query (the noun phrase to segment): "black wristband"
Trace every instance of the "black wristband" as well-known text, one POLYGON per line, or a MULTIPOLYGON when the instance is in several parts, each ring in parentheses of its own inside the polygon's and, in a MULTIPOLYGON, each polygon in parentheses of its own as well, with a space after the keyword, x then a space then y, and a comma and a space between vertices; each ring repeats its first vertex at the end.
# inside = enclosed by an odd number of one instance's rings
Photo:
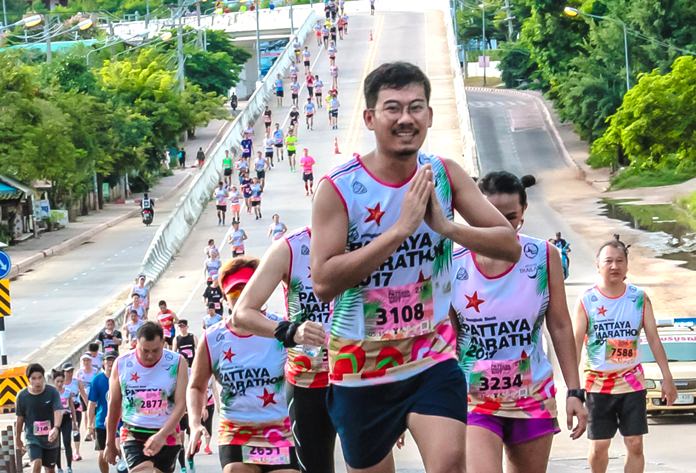
POLYGON ((296 344, 294 341, 294 336, 299 326, 299 324, 285 320, 279 322, 276 327, 274 331, 274 335, 276 339, 282 343, 284 347, 289 348, 296 346, 296 344))
POLYGON ((585 396, 585 390, 583 389, 569 389, 567 393, 567 397, 574 397, 580 400, 584 403, 586 401, 585 396))

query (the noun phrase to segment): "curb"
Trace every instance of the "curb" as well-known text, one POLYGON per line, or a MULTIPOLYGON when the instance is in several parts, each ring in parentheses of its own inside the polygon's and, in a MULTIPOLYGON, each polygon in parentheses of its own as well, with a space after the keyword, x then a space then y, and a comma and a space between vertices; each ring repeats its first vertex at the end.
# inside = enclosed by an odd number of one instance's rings
MULTIPOLYGON (((90 229, 63 242, 44 250, 39 251, 33 255, 24 259, 13 265, 8 277, 10 279, 16 278, 35 266, 39 262, 44 259, 64 253, 79 246, 97 234, 102 232, 132 217, 136 216, 139 212, 139 208, 134 208, 119 216, 98 225, 90 229)), ((188 182, 192 175, 189 172, 181 181, 161 197, 162 200, 167 200, 182 187, 188 182)))

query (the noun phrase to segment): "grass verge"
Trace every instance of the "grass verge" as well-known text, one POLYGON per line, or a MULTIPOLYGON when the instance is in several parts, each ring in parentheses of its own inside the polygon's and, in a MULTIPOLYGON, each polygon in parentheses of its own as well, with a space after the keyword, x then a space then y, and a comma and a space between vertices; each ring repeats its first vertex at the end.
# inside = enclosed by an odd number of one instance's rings
POLYGON ((629 188, 648 187, 654 187, 681 183, 690 179, 696 176, 696 169, 683 170, 667 169, 658 170, 640 171, 631 168, 627 168, 619 173, 612 179, 611 190, 616 190, 629 188))
MULTIPOLYGON (((470 87, 483 87, 483 77, 469 77, 464 80, 465 86, 470 87)), ((485 87, 499 87, 503 83, 501 79, 497 77, 487 77, 485 87)))

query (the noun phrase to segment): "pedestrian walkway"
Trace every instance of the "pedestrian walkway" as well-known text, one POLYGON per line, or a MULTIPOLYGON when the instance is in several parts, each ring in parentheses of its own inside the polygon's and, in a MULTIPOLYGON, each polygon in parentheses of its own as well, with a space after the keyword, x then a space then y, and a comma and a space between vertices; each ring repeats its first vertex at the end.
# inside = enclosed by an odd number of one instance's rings
MULTIPOLYGON (((95 235, 124 221, 139 214, 139 205, 134 201, 141 195, 133 195, 123 203, 105 203, 102 210, 92 212, 87 215, 78 217, 77 221, 69 223, 66 227, 56 231, 41 233, 38 238, 31 238, 4 249, 12 258, 13 268, 9 278, 15 278, 28 270, 36 268, 46 258, 69 251, 83 244, 95 235)), ((210 151, 222 134, 222 127, 229 122, 222 120, 213 120, 205 127, 197 129, 195 138, 188 140, 184 146, 187 152, 187 168, 195 167, 195 156, 199 147, 203 147, 204 151, 210 151)), ((189 180, 193 173, 175 168, 172 175, 161 178, 148 194, 157 201, 171 199, 189 180)))

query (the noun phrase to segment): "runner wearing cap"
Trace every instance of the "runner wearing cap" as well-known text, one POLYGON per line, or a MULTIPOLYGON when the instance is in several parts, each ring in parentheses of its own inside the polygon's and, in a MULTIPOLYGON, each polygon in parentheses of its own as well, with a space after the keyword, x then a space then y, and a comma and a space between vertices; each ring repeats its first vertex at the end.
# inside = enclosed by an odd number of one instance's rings
POLYGON ((238 220, 234 220, 232 227, 232 231, 228 238, 228 243, 231 247, 233 257, 241 256, 245 254, 245 246, 244 241, 248 239, 247 235, 244 230, 240 228, 240 224, 238 220))
POLYGON ((90 433, 95 438, 95 449, 98 453, 98 462, 101 473, 108 473, 109 469, 105 454, 106 438, 106 420, 108 403, 107 398, 109 390, 109 379, 114 361, 117 357, 116 352, 110 352, 105 355, 103 370, 95 376, 90 390, 89 397, 87 423, 90 433))
POLYGON ((227 208, 228 196, 228 190, 226 185, 221 181, 220 181, 215 189, 213 193, 213 197, 216 203, 216 210, 218 222, 218 225, 225 225, 225 220, 227 208))
POLYGON ((323 86, 324 86, 323 82, 319 77, 319 75, 315 75, 314 90, 314 94, 316 98, 317 107, 321 109, 322 107, 322 102, 323 86))
POLYGON ((23 453, 28 451, 32 473, 40 473, 42 465, 47 473, 52 473, 60 454, 59 429, 63 416, 63 408, 60 395, 55 387, 46 384, 45 371, 41 365, 33 363, 27 366, 26 373, 29 382, 28 386, 19 391, 16 397, 15 406, 16 416, 15 430, 16 434, 15 441, 17 451, 23 453), (22 439, 22 431, 26 440, 26 446, 22 439))
MULTIPOLYGON (((65 375, 63 371, 54 371, 52 372, 53 383, 59 394, 63 411, 63 415, 60 425, 60 437, 61 437, 66 459, 67 473, 72 473, 72 466, 73 458, 71 434, 79 428, 76 422, 76 413, 73 392, 65 386, 65 375)), ((62 473, 62 466, 61 457, 59 453, 57 460, 57 469, 62 473)))
POLYGON ((184 413, 186 388, 188 377, 186 361, 183 357, 164 348, 163 328, 153 322, 146 322, 138 331, 136 349, 117 358, 110 377, 108 412, 106 426, 106 458, 109 464, 115 464, 118 453, 116 442, 117 425, 120 417, 123 422, 120 439, 122 454, 130 472, 152 472, 173 473, 178 453, 181 447, 177 433, 179 421, 184 413))
MULTIPOLYGON (((288 473, 298 471, 284 391, 284 367, 286 356, 285 348, 274 339, 255 336, 237 327, 231 319, 226 319, 206 330, 203 342, 199 345, 194 361, 187 399, 188 412, 200 412, 205 406, 210 376, 214 376, 222 388, 218 436, 220 462, 224 472, 241 471, 275 471, 288 473), (257 466, 252 469, 244 468, 244 464, 257 466)), ((258 258, 242 256, 226 262, 220 272, 221 287, 227 296, 229 306, 233 307, 258 265, 258 258)), ((197 417, 190 421, 192 434, 188 449, 189 456, 195 454, 198 443, 208 433, 197 417)), ((268 318, 277 322, 281 318, 272 314, 265 314, 268 318)))
POLYGON ((198 340, 195 334, 189 332, 188 321, 185 319, 180 319, 177 323, 179 334, 175 337, 172 350, 180 354, 186 360, 189 367, 191 366, 194 358, 196 348, 198 344, 198 340))
MULTIPOLYGON (((81 403, 81 409, 84 414, 82 419, 86 425, 87 420, 86 416, 86 412, 88 401, 89 392, 91 388, 91 384, 99 369, 94 368, 92 356, 88 353, 84 353, 80 358, 81 368, 77 371, 76 376, 79 388, 79 396, 81 403)), ((92 437, 88 433, 84 441, 91 441, 92 437)))
POLYGON ((450 273, 453 241, 484 255, 516 263, 521 250, 513 227, 479 192, 474 182, 456 162, 420 152, 434 115, 429 105, 431 85, 428 77, 416 66, 405 62, 385 63, 369 73, 364 82, 366 108, 363 112, 365 124, 375 134, 376 148, 363 157, 358 155, 333 170, 318 186, 312 213, 311 271, 315 293, 322 301, 333 301, 329 355, 331 384, 327 398, 330 415, 340 437, 344 456, 351 469, 362 469, 365 473, 393 471, 392 447, 406 428, 412 432, 428 473, 464 472, 467 404, 466 383, 456 361, 455 333, 448 316, 452 295, 450 273), (470 225, 453 222, 455 209, 470 225))
POLYGON ((309 253, 311 234, 310 228, 300 228, 271 245, 232 313, 234 323, 257 335, 271 338, 276 337, 288 347, 288 360, 285 367, 286 388, 298 460, 302 471, 332 473, 334 469, 334 450, 336 434, 328 414, 326 402, 329 381, 328 354, 326 347, 326 335, 330 328, 330 303, 321 302, 314 293, 309 269, 310 261, 309 253), (283 284, 288 314, 286 321, 278 322, 270 320, 263 315, 262 309, 279 283, 283 284))
POLYGON ((203 329, 205 330, 219 322, 223 320, 222 314, 216 312, 215 304, 211 302, 207 307, 207 312, 202 321, 203 329))
POLYGON ((662 375, 660 383, 663 404, 672 405, 677 397, 677 392, 662 343, 659 336, 651 302, 645 290, 627 281, 628 267, 628 247, 617 238, 604 242, 597 252, 596 263, 599 277, 596 284, 583 292, 576 305, 574 324, 576 350, 579 361, 586 345, 585 387, 587 394, 589 452, 588 460, 592 473, 603 473, 607 471, 611 441, 618 430, 623 437, 626 453, 624 472, 643 472, 645 465, 642 436, 648 433, 645 379, 639 351, 641 332, 644 331, 650 349, 662 375))
POLYGON ((79 428, 83 416, 82 405, 80 395, 79 383, 77 379, 74 375, 74 367, 72 363, 67 362, 62 365, 61 369, 65 376, 65 388, 71 391, 73 400, 75 407, 75 418, 78 428, 72 434, 73 446, 74 450, 73 457, 74 462, 82 459, 79 451, 81 438, 79 428))
POLYGON ((171 349, 175 332, 174 327, 178 320, 176 314, 168 308, 165 300, 160 300, 158 305, 160 310, 157 316, 157 323, 162 327, 164 338, 166 348, 171 349))

